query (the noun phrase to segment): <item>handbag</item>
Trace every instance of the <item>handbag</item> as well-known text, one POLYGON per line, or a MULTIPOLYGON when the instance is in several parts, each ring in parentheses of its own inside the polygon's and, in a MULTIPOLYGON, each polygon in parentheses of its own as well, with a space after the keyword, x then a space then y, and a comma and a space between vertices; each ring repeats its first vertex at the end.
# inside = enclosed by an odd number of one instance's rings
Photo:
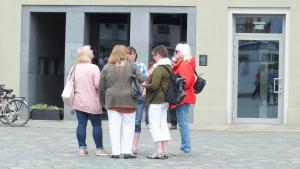
POLYGON ((139 99, 143 97, 143 88, 139 82, 138 81, 136 77, 136 69, 134 69, 131 62, 130 63, 132 71, 131 78, 132 81, 131 86, 131 94, 134 99, 139 99))
POLYGON ((194 72, 197 77, 197 78, 193 87, 194 89, 195 94, 198 94, 202 91, 206 84, 206 80, 199 76, 195 70, 194 71, 194 72))
POLYGON ((74 94, 75 90, 74 88, 75 74, 75 69, 76 65, 75 65, 70 73, 68 77, 63 91, 61 97, 62 95, 62 97, 64 104, 69 105, 67 106, 72 106, 74 98, 74 94))

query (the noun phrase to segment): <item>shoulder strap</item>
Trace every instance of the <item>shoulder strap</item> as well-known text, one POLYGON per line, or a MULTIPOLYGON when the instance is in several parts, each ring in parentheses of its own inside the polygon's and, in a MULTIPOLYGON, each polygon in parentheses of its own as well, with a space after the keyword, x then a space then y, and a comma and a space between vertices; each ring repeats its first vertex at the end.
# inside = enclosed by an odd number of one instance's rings
POLYGON ((71 75, 74 74, 73 79, 73 87, 75 91, 75 69, 77 65, 76 63, 75 66, 74 66, 72 71, 71 74, 71 75))
POLYGON ((198 79, 199 77, 199 76, 194 68, 194 72, 197 77, 198 79))
POLYGON ((128 61, 130 64, 132 71, 133 74, 136 75, 136 69, 133 68, 132 63, 131 61, 128 61))
POLYGON ((73 80, 74 82, 75 78, 75 69, 77 64, 76 63, 73 67, 72 71, 71 69, 70 78, 74 73, 73 80))
MULTIPOLYGON (((194 73, 197 77, 198 79, 199 77, 199 76, 196 71, 197 70, 193 68, 194 72, 194 73)), ((192 65, 191 64, 191 66, 192 66, 192 65)))
MULTIPOLYGON (((159 65, 166 69, 169 73, 171 78, 170 81, 170 83, 174 83, 172 79, 173 75, 171 71, 164 65, 159 65)), ((166 95, 166 91, 164 91, 164 90, 161 85, 160 87, 162 90, 164 94, 165 95, 166 95)))
POLYGON ((164 65, 160 65, 163 67, 168 71, 171 77, 172 77, 172 72, 164 65))

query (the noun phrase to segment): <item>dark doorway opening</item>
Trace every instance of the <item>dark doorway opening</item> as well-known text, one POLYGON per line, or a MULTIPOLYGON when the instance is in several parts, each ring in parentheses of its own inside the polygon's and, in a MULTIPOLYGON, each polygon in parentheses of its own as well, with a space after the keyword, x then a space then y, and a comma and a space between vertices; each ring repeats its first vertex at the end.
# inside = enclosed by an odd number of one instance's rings
MULTIPOLYGON (((150 18, 150 22, 151 20, 150 29, 150 53, 152 50, 155 46, 161 45, 165 45, 168 49, 170 58, 173 56, 174 50, 178 42, 187 42, 187 14, 166 14, 156 13, 150 15, 151 19, 150 18)), ((152 58, 151 52, 149 60, 149 62, 152 58)))
POLYGON ((41 103, 63 107, 63 103, 61 97, 61 93, 63 89, 64 85, 65 44, 66 13, 31 13, 30 28, 30 43, 29 58, 29 71, 33 77, 29 82, 29 87, 28 92, 30 97, 32 97, 31 101, 32 104, 41 103))
MULTIPOLYGON (((121 44, 129 46, 130 42, 130 13, 88 13, 85 17, 85 43, 91 45, 94 55, 93 63, 99 67, 100 71, 108 61, 108 58, 114 45, 121 44)), ((102 116, 103 119, 107 119, 107 114, 105 109, 103 108, 104 113, 102 116)))
POLYGON ((106 64, 111 51, 114 45, 118 44, 122 44, 128 46, 130 43, 130 13, 90 13, 86 15, 86 25, 85 23, 86 29, 86 35, 85 39, 86 43, 90 44, 94 53, 95 59, 94 57, 93 63, 97 64, 101 70, 105 64, 106 64))

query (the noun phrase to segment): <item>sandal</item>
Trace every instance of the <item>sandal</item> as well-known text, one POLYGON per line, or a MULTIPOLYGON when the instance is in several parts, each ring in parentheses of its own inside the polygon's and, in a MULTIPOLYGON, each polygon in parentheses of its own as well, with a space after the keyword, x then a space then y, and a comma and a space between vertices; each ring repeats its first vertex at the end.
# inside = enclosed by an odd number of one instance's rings
POLYGON ((163 159, 163 158, 162 154, 158 153, 155 153, 146 157, 149 159, 163 159))

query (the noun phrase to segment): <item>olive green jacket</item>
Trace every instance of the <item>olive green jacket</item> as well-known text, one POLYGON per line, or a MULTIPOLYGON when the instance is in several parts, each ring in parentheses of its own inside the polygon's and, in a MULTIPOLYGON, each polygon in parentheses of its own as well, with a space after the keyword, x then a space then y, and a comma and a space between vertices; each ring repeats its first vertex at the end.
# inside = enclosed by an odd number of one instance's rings
MULTIPOLYGON (((149 76, 147 84, 145 85, 146 91, 145 105, 148 106, 151 104, 159 104, 166 103, 165 98, 164 100, 165 95, 163 91, 164 89, 165 93, 168 87, 169 87, 170 79, 170 74, 161 64, 154 69, 153 73, 149 76)), ((172 73, 172 69, 170 65, 163 65, 166 66, 172 73)))

